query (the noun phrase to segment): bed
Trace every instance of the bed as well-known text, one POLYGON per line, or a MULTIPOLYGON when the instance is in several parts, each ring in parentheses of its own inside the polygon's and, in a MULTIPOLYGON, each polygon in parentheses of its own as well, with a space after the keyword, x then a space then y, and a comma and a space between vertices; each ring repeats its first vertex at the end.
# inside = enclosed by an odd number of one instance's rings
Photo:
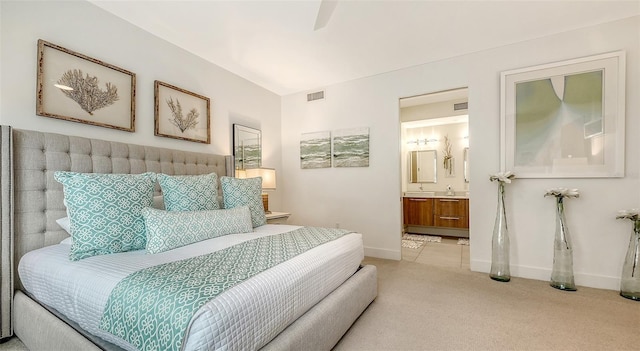
MULTIPOLYGON (((36 288, 32 281, 25 284, 19 278, 18 264, 23 256, 38 257, 30 262, 42 260, 44 256, 51 256, 52 262, 68 256, 68 246, 61 242, 69 236, 55 221, 66 215, 62 185, 52 177, 57 170, 89 173, 140 174, 148 171, 170 175, 200 175, 212 173, 231 175, 231 157, 135 145, 25 130, 15 130, 8 126, 2 126, 1 140, 2 172, 0 179, 2 194, 2 257, 1 326, 3 338, 15 333, 30 350, 115 350, 132 347, 97 332, 67 310, 64 314, 50 306, 67 299, 57 293, 48 294, 45 287, 36 288)), ((245 281, 219 295, 223 316, 238 314, 238 319, 247 320, 249 324, 239 329, 259 334, 248 344, 229 342, 207 343, 212 334, 206 328, 198 329, 199 336, 193 347, 186 344, 188 349, 214 348, 282 350, 327 350, 332 348, 377 295, 376 271, 374 266, 358 266, 362 256, 360 233, 348 233, 339 239, 353 243, 354 248, 341 253, 341 249, 352 245, 333 241, 308 251, 317 258, 326 258, 326 262, 336 262, 330 255, 339 256, 347 263, 333 263, 339 267, 350 267, 330 277, 324 276, 325 266, 312 266, 310 257, 298 256, 258 274, 262 285, 246 287, 250 280, 245 281), (295 298, 301 300, 286 318, 279 318, 281 326, 271 330, 261 328, 270 321, 247 319, 247 312, 281 310, 272 304, 274 300, 291 301, 295 298), (276 297, 279 284, 271 285, 271 275, 291 275, 294 267, 311 267, 300 274, 293 286, 300 287, 293 297, 276 297), (252 297, 231 302, 222 295, 241 295, 242 289, 262 291, 265 300, 253 306, 246 301, 260 300, 252 297), (238 305, 243 312, 234 312, 233 305, 238 305), (315 282, 310 277, 320 275, 315 282)), ((301 229, 295 226, 265 225, 250 234, 233 234, 221 241, 217 238, 209 240, 204 244, 187 246, 172 251, 196 251, 209 247, 221 249, 260 236, 287 235, 301 229)), ((99 262, 102 267, 117 266, 114 262, 99 262)), ((52 275, 45 271, 37 281, 52 275)), ((156 195, 160 195, 160 187, 156 186, 156 195)), ((237 332, 225 330, 224 335, 237 332)), ((96 260, 108 259, 109 254, 96 260)), ((273 312, 261 313, 271 317, 273 312)), ((96 300, 106 299, 105 294, 96 300)))

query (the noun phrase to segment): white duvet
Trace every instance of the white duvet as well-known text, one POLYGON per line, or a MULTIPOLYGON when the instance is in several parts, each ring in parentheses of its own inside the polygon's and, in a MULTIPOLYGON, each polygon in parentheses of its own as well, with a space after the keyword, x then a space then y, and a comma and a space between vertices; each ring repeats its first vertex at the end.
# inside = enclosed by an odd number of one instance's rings
MULTIPOLYGON (((221 294, 198 310, 191 321, 184 345, 184 350, 255 350, 266 344, 300 316, 341 284, 355 272, 364 257, 361 234, 352 233, 318 247, 261 273, 221 294)), ((196 243, 162 253, 150 255, 143 250, 116 254, 97 256, 73 262, 68 259, 69 245, 59 244, 32 251, 23 256, 19 264, 18 271, 25 290, 41 302, 57 310, 89 332, 128 350, 136 350, 129 343, 98 328, 110 292, 121 279, 138 270, 151 266, 195 256, 222 249, 253 238, 287 232, 300 227, 287 225, 265 225, 255 229, 254 233, 228 235, 196 243)))

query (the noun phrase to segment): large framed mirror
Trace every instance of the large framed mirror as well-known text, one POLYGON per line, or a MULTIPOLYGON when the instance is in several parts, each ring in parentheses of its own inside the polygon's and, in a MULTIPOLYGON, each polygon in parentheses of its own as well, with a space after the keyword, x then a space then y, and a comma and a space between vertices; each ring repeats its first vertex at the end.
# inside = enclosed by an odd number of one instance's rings
POLYGON ((235 170, 257 168, 261 167, 262 158, 261 137, 261 132, 260 130, 244 126, 237 124, 233 124, 233 153, 235 161, 235 170))
POLYGON ((408 163, 409 167, 409 182, 414 183, 437 183, 437 150, 420 150, 418 151, 410 151, 408 163))

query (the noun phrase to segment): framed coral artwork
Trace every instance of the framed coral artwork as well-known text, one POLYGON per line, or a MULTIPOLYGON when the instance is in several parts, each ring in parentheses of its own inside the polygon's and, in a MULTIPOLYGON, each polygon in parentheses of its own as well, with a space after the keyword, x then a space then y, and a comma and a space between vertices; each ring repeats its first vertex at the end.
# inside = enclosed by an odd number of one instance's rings
POLYGON ((37 115, 133 132, 135 131, 135 95, 136 77, 134 73, 43 40, 38 40, 37 94, 36 109, 37 115))
POLYGON ((177 87, 160 81, 155 80, 155 135, 209 144, 210 142, 210 99, 206 97, 177 87))

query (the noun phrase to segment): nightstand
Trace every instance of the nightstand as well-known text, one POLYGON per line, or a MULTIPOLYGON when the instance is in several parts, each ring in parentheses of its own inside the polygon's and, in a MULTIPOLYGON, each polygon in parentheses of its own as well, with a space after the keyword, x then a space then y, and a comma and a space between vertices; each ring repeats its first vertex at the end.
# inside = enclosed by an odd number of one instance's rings
POLYGON ((286 224, 287 221, 291 213, 281 212, 272 212, 268 214, 266 214, 267 222, 269 224, 286 224))

